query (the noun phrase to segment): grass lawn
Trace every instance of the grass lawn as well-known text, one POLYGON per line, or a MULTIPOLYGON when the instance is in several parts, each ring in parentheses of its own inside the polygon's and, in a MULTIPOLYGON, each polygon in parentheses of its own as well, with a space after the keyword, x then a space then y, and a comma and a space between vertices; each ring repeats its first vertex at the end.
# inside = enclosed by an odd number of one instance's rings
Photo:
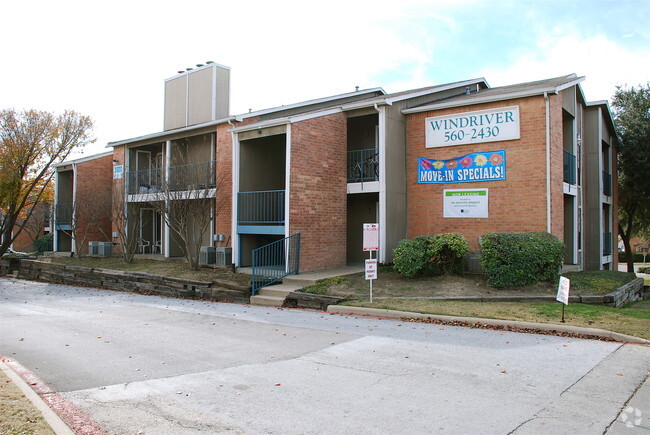
POLYGON ((68 257, 48 257, 38 259, 41 261, 46 261, 69 265, 117 270, 145 272, 179 278, 210 282, 216 279, 222 279, 237 282, 243 284, 250 284, 250 276, 245 274, 232 273, 229 269, 223 268, 201 268, 195 271, 189 269, 186 263, 182 261, 162 261, 146 259, 136 259, 131 263, 125 263, 121 258, 113 257, 106 258, 90 257, 83 257, 79 259, 68 257))
MULTIPOLYGON (((561 303, 521 302, 476 302, 425 300, 386 299, 386 300, 375 301, 371 304, 367 301, 349 301, 344 304, 348 305, 433 314, 511 320, 517 320, 544 323, 561 323, 561 303)), ((570 304, 565 307, 565 324, 577 326, 604 329, 643 338, 650 339, 650 299, 630 304, 626 307, 620 308, 583 304, 570 304)))

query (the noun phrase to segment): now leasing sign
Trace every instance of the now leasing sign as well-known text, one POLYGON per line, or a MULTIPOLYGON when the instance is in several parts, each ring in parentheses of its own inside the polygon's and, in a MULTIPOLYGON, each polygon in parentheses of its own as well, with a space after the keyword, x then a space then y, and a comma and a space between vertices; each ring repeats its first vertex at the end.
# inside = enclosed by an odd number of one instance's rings
POLYGON ((443 218, 488 218, 488 189, 445 189, 443 193, 443 218))
POLYGON ((499 108, 426 118, 425 120, 426 148, 442 147, 466 144, 511 140, 520 138, 520 119, 518 106, 499 108))

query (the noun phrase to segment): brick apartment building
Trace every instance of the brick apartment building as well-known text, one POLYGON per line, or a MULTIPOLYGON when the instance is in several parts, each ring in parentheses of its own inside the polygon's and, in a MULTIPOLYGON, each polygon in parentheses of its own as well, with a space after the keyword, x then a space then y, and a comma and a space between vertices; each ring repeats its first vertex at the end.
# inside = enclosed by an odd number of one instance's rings
POLYGON ((92 241, 105 242, 111 242, 111 224, 110 215, 113 167, 112 163, 113 155, 112 151, 60 163, 53 165, 55 172, 55 201, 53 217, 54 236, 53 245, 55 252, 75 252, 88 253, 88 242, 92 241))
POLYGON ((459 232, 467 237, 473 250, 478 250, 478 237, 489 231, 549 231, 567 243, 566 262, 587 270, 616 267, 611 251, 616 227, 616 189, 610 175, 615 173, 615 138, 611 115, 605 102, 587 103, 576 75, 493 89, 481 78, 390 94, 377 87, 234 116, 229 114, 229 68, 209 62, 165 80, 164 131, 110 143, 114 184, 124 191, 130 219, 140 220, 138 235, 140 252, 167 257, 182 255, 180 239, 166 224, 159 207, 150 206, 154 201, 171 201, 160 194, 171 185, 188 198, 211 203, 210 224, 200 245, 231 250, 233 264, 241 268, 252 265, 252 250, 300 233, 300 270, 313 270, 361 263, 365 256, 362 250, 362 223, 379 222, 379 262, 392 263, 392 251, 401 239, 434 232, 459 232), (471 207, 463 207, 458 195, 471 195, 471 207), (467 170, 448 175, 435 170, 467 170))

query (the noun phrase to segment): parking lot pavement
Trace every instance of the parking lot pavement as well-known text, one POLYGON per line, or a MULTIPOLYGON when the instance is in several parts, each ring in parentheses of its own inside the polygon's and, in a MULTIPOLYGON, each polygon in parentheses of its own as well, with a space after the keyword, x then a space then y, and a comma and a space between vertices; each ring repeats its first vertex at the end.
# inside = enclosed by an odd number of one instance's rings
POLYGON ((357 432, 366 433, 414 433, 443 431, 465 433, 537 433, 541 431, 601 433, 610 427, 647 375, 650 364, 650 348, 645 346, 367 318, 333 315, 325 313, 164 298, 41 283, 0 279, 1 353, 16 359, 111 433, 191 433, 235 431, 261 433, 357 432))

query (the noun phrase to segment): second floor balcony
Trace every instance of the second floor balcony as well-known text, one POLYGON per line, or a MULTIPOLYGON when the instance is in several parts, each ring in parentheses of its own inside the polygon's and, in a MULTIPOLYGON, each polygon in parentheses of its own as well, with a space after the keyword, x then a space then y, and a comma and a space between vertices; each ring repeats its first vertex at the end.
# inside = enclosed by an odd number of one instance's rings
POLYGON ((348 156, 347 171, 348 175, 347 183, 353 183, 379 181, 379 155, 377 149, 371 148, 372 149, 354 150, 348 151, 348 156))
POLYGON ((603 186, 603 194, 606 196, 611 196, 612 194, 612 175, 609 173, 605 171, 602 172, 603 186))
POLYGON ((132 171, 127 172, 126 178, 127 184, 127 194, 131 195, 138 194, 142 194, 157 193, 165 191, 187 191, 203 189, 211 189, 216 187, 216 161, 212 160, 198 163, 176 166, 172 166, 166 169, 162 168, 156 168, 148 170, 132 171))
POLYGON ((564 169, 563 176, 563 181, 570 184, 575 185, 576 183, 576 156, 568 151, 564 149, 563 154, 564 169))
POLYGON ((72 224, 73 207, 73 203, 58 203, 54 206, 55 220, 55 224, 58 226, 68 226, 72 224))

